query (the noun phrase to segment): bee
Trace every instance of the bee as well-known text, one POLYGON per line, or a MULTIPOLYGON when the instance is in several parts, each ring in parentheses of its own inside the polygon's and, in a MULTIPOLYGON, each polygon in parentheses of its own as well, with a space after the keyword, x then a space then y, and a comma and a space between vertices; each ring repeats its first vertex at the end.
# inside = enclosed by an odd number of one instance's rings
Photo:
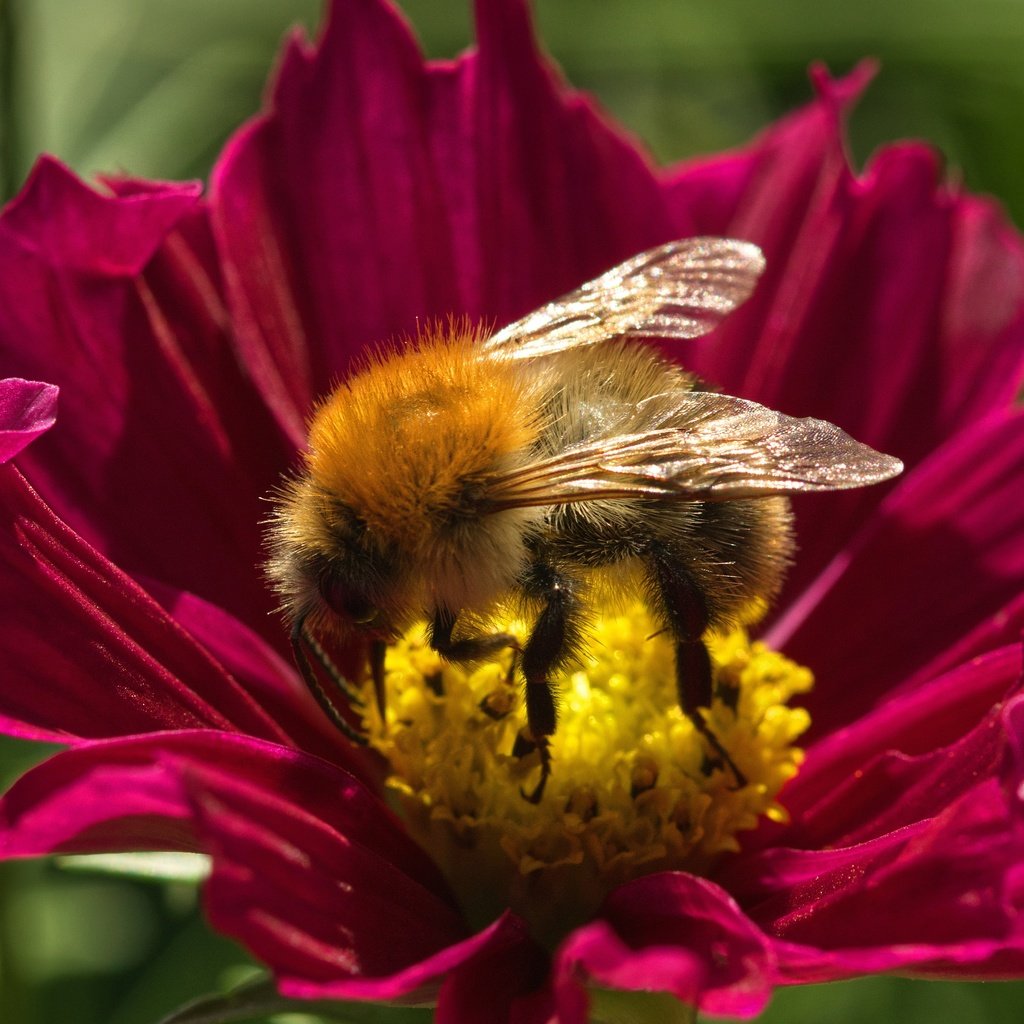
POLYGON ((516 749, 540 752, 541 780, 525 798, 538 803, 551 772, 550 739, 556 730, 557 704, 550 677, 580 653, 596 577, 623 578, 633 568, 646 602, 674 643, 680 707, 710 748, 710 763, 730 768, 740 788, 746 780, 703 717, 712 699, 712 672, 705 632, 749 621, 776 596, 794 548, 788 494, 851 488, 883 481, 902 471, 901 462, 859 443, 828 421, 793 418, 742 398, 718 393, 638 339, 686 339, 706 333, 749 296, 765 266, 760 249, 743 241, 706 237, 672 242, 644 252, 494 334, 458 320, 370 355, 363 368, 322 400, 312 416, 302 470, 281 487, 270 522, 268 575, 283 600, 297 665, 326 713, 357 742, 361 737, 324 688, 313 661, 349 701, 355 697, 316 637, 364 638, 378 703, 384 709, 384 651, 413 621, 427 619, 429 645, 450 662, 477 662, 511 646, 524 683, 526 722, 516 749), (524 640, 487 629, 488 617, 512 597, 534 623, 524 640))

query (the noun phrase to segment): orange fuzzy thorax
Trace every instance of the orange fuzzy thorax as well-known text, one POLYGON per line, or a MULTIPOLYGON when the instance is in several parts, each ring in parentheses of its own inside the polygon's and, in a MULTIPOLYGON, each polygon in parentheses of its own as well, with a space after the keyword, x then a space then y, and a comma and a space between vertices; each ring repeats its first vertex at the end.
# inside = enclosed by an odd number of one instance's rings
POLYGON ((312 482, 357 513, 378 542, 411 551, 431 541, 446 524, 457 522, 461 511, 469 512, 489 474, 516 466, 523 458, 540 429, 523 394, 524 382, 511 364, 479 358, 480 333, 466 326, 455 325, 420 337, 406 350, 375 355, 371 364, 331 394, 317 411, 310 427, 307 463, 312 482))

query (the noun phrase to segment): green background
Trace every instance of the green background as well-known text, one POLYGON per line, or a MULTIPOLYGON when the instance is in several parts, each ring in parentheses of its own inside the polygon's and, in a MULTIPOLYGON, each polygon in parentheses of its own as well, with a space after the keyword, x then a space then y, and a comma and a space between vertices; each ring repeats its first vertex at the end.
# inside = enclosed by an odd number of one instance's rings
MULTIPOLYGON (((1020 0, 861 0, 857 3, 796 0, 539 0, 535 7, 542 37, 573 83, 592 92, 664 162, 741 144, 772 119, 809 98, 806 65, 819 58, 841 73, 866 54, 882 59, 882 72, 852 117, 851 148, 858 165, 886 139, 927 137, 944 152, 951 177, 1000 199, 1020 224, 1024 215, 1024 2, 1020 0)), ((306 0, 0 0, 0 194, 13 195, 39 151, 54 152, 82 173, 114 169, 164 179, 203 176, 232 128, 255 111, 282 32, 297 21, 315 27, 321 4, 306 0)), ((161 1015, 195 995, 241 982, 254 970, 240 949, 204 928, 193 889, 182 884, 164 886, 68 871, 47 862, 0 865, 0 1021, 9 1024, 155 1024, 161 1015)), ((1024 1017, 1024 985, 930 983, 874 977, 856 982, 781 991, 762 1020, 778 1024, 930 1024, 1021 1021, 1024 1017)), ((432 56, 449 56, 466 46, 471 28, 461 0, 408 0, 403 4, 432 56)), ((5 741, 0 748, 0 775, 9 780, 44 753, 34 745, 5 741)), ((425 1015, 402 1013, 393 1019, 422 1020, 425 1015)), ((294 1014, 275 1021, 315 1020, 294 1014)))

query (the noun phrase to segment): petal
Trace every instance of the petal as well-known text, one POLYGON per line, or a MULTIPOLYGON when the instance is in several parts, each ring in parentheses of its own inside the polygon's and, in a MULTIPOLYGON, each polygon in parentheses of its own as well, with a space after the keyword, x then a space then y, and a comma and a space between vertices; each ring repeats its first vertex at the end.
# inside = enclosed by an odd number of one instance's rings
POLYGON ((132 276, 141 272, 168 231, 199 202, 201 184, 153 184, 147 195, 125 203, 96 192, 77 179, 72 172, 52 157, 44 156, 33 168, 19 196, 4 210, 2 236, 4 243, 19 248, 24 256, 32 253, 41 264, 86 273, 113 277, 132 276))
MULTIPOLYGON (((0 848, 6 857, 56 852, 90 852, 132 849, 194 849, 211 854, 214 868, 204 894, 213 925, 244 943, 276 971, 285 991, 299 996, 386 997, 421 986, 433 973, 412 969, 423 960, 448 957, 454 963, 467 955, 464 926, 436 869, 382 803, 338 767, 273 744, 215 732, 182 732, 88 744, 55 756, 23 777, 0 804, 0 848)), ((494 934, 476 938, 476 948, 495 940, 494 934)), ((511 923, 495 925, 493 933, 516 927, 511 923)))
POLYGON ((142 579, 145 589, 184 630, 237 681, 294 744, 304 751, 340 764, 367 784, 381 782, 382 766, 361 748, 354 747, 343 740, 338 730, 326 717, 298 675, 293 662, 285 660, 256 634, 223 610, 193 595, 142 579))
POLYGON ((207 910, 214 928, 240 940, 261 960, 272 967, 286 994, 344 998, 364 995, 381 999, 420 987, 424 979, 407 977, 408 968, 461 940, 466 932, 443 883, 423 854, 399 830, 401 826, 365 793, 330 781, 329 777, 261 780, 206 760, 188 768, 187 781, 197 825, 213 857, 213 871, 206 895, 207 910), (401 850, 433 884, 426 888, 393 865, 401 850), (398 972, 407 976, 390 991, 383 980, 398 972), (328 800, 345 804, 343 814, 326 805, 328 800))
POLYGON ((15 378, 0 380, 0 463, 7 462, 54 424, 58 389, 53 385, 15 378))
POLYGON ((724 890, 709 881, 679 872, 664 872, 628 882, 609 895, 598 921, 574 932, 558 952, 556 982, 560 1011, 568 1022, 581 1022, 579 982, 585 979, 614 988, 669 992, 705 1013, 744 1017, 754 1017, 767 1003, 776 974, 769 943, 724 890))
POLYGON ((61 387, 61 415, 57 425, 20 457, 20 467, 68 523, 121 566, 213 600, 269 636, 274 628, 266 613, 273 604, 255 568, 261 560, 261 496, 276 482, 292 455, 236 362, 226 337, 227 323, 206 215, 194 186, 151 185, 114 196, 94 192, 54 161, 42 161, 20 197, 0 216, 0 357, 6 372, 52 382, 61 387))
POLYGON ((435 75, 441 85, 433 100, 438 113, 451 102, 454 87, 463 86, 461 124, 435 128, 439 167, 451 166, 454 155, 462 159, 458 172, 444 175, 443 187, 451 213, 453 239, 461 236, 464 222, 472 225, 467 245, 457 257, 454 269, 477 265, 477 289, 462 296, 471 314, 502 325, 631 255, 671 237, 663 196, 654 172, 637 143, 604 119, 591 100, 571 90, 535 43, 527 0, 476 0, 478 52, 463 63, 461 83, 446 83, 443 64, 435 75), (466 135, 470 122, 479 136, 466 135))
POLYGON ((1024 571, 1024 506, 1018 495, 1024 467, 1024 414, 1019 411, 997 414, 954 438, 899 484, 857 536, 795 601, 767 638, 816 673, 818 688, 807 700, 817 737, 856 719, 907 676, 931 662, 977 626, 1019 598, 1024 571))
POLYGON ((1024 637, 1024 592, 1018 597, 983 619, 971 630, 914 673, 907 681, 900 686, 900 690, 913 691, 923 682, 931 679, 945 671, 968 662, 1000 647, 1017 642, 1024 637))
POLYGON ((669 229, 656 179, 638 151, 602 122, 589 104, 568 91, 536 50, 523 0, 488 0, 478 5, 479 50, 455 62, 425 64, 405 23, 384 2, 333 3, 322 39, 315 51, 294 36, 284 54, 268 110, 233 139, 213 175, 211 203, 228 279, 232 312, 246 363, 280 421, 297 442, 312 399, 345 371, 364 346, 413 331, 420 322, 457 314, 505 323, 625 257, 668 237, 669 229))
POLYGON ((1011 821, 1005 793, 997 780, 989 778, 944 808, 938 816, 858 845, 832 850, 795 850, 779 847, 736 862, 727 881, 740 903, 755 922, 779 941, 774 945, 783 976, 791 983, 829 980, 872 971, 899 970, 943 976, 982 977, 1018 976, 1024 967, 1024 898, 1017 876, 1024 851, 1024 833, 1011 821))
MULTIPOLYGON (((529 935, 525 925, 507 913, 500 921, 504 926, 501 942, 491 940, 473 956, 450 971, 444 981, 439 994, 436 1015, 437 1024, 550 1024, 554 1014, 553 998, 545 986, 550 968, 550 956, 529 935)), ((560 1019, 558 1024, 570 1024, 566 1019, 560 1019)))
POLYGON ((0 636, 0 661, 4 666, 4 684, 0 691, 0 710, 9 732, 39 738, 95 737, 170 728, 213 727, 283 740, 286 734, 233 678, 163 612, 150 596, 53 514, 12 465, 0 469, 0 608, 4 623, 0 636))
POLYGON ((1015 816, 1015 827, 1019 834, 1024 828, 1024 699, 1018 698, 1009 702, 1003 714, 1007 727, 1007 741, 1006 759, 1003 772, 1003 782, 1010 801, 1011 808, 1015 816))
POLYGON ((947 674, 916 693, 892 700, 861 721, 812 748, 798 778, 784 792, 783 801, 794 821, 765 841, 780 845, 816 848, 852 845, 937 815, 984 780, 996 778, 1008 750, 1002 699, 1021 688, 1021 648, 1016 646, 996 652, 947 674))
POLYGON ((0 857, 9 858, 40 856, 55 853, 96 853, 151 850, 201 852, 202 846, 184 810, 180 783, 151 757, 144 756, 143 742, 135 737, 127 740, 89 742, 54 756, 23 775, 0 800, 0 857))
MULTIPOLYGON (((868 67, 837 83, 818 73, 819 97, 810 106, 777 124, 739 154, 683 166, 667 176, 666 186, 680 227, 750 239, 765 248, 768 269, 753 299, 708 339, 685 353, 688 365, 720 387, 797 416, 811 415, 835 422, 858 439, 897 456, 911 467, 955 432, 1015 400, 1024 372, 1024 244, 994 204, 968 196, 940 182, 936 155, 921 145, 903 144, 882 149, 859 178, 848 168, 843 137, 843 109, 866 84, 868 67)), ((797 501, 801 556, 792 572, 789 593, 797 592, 876 507, 887 487, 797 501)))
MULTIPOLYGON (((474 1021, 474 1017, 465 1018, 452 1016, 460 1004, 471 1012, 478 1011, 477 992, 454 991, 450 983, 452 974, 475 976, 476 981, 491 979, 496 987, 491 991, 490 1016, 477 1016, 481 1024, 500 1019, 504 1008, 499 1001, 514 994, 521 979, 517 970, 522 966, 525 971, 538 953, 521 919, 507 913, 492 924, 471 937, 455 942, 437 952, 398 968, 388 975, 381 971, 376 977, 341 978, 336 971, 333 978, 308 978, 308 969, 296 975, 280 974, 280 988, 284 994, 302 998, 325 998, 381 1000, 394 1001, 415 993, 420 1002, 438 998, 438 1020, 474 1021), (500 964, 506 978, 491 973, 496 962, 500 964), (488 972, 480 979, 479 972, 488 972)), ((373 929, 373 922, 367 922, 368 931, 373 929)))

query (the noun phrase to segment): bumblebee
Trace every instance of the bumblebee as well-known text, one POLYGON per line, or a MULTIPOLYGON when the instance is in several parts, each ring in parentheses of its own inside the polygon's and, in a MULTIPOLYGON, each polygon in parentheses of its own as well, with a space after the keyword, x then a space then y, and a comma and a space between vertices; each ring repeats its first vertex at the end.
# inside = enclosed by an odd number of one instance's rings
POLYGON ((494 334, 457 321, 371 355, 364 367, 325 398, 313 413, 302 470, 281 487, 270 523, 268 574, 282 598, 297 664, 324 709, 353 738, 359 738, 322 685, 308 652, 336 685, 347 690, 316 637, 361 635, 367 642, 378 701, 383 709, 385 646, 415 621, 427 618, 431 646, 449 661, 480 661, 511 645, 524 681, 527 724, 518 748, 540 751, 541 779, 527 799, 539 802, 551 770, 549 744, 558 716, 550 676, 580 652, 596 579, 636 579, 649 606, 673 638, 679 703, 718 760, 732 771, 739 787, 746 781, 703 718, 712 696, 712 673, 704 633, 756 618, 778 592, 794 548, 788 494, 860 487, 888 479, 903 470, 899 460, 875 451, 822 420, 792 418, 745 399, 716 392, 639 340, 689 338, 704 334, 750 295, 765 265, 759 248, 743 241, 694 237, 646 251, 494 334), (490 615, 515 600, 534 624, 523 641, 486 628, 490 615))

